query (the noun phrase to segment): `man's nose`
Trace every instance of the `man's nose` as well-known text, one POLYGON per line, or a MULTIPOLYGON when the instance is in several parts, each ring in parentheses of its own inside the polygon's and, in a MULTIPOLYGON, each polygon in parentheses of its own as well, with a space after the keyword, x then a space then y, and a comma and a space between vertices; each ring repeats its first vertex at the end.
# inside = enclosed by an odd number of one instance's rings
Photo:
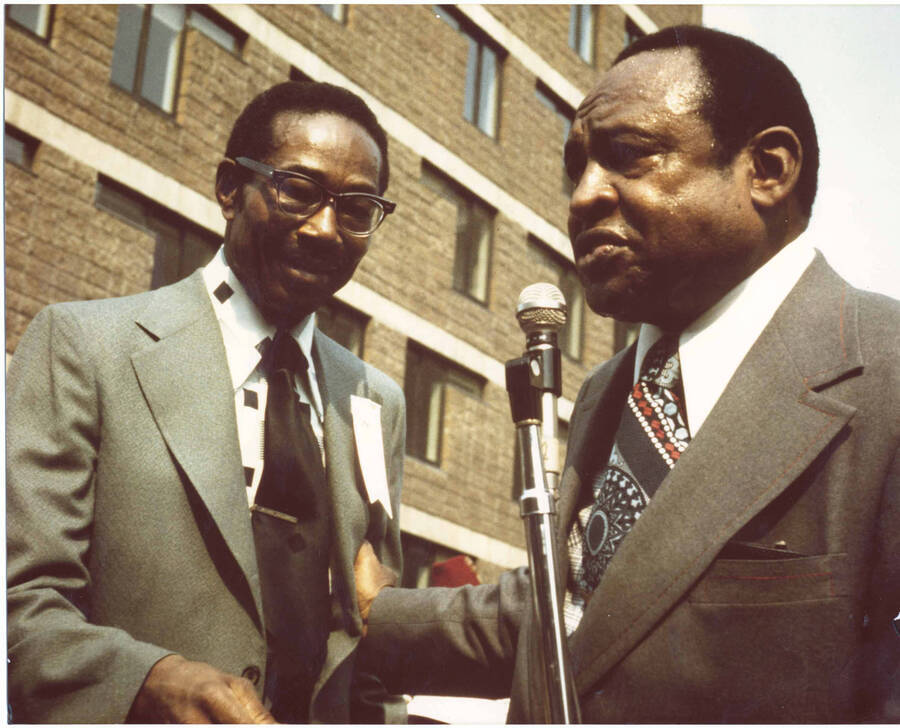
POLYGON ((322 240, 338 242, 340 239, 335 206, 335 201, 329 198, 323 201, 320 207, 315 213, 304 220, 301 225, 304 234, 314 235, 322 240))
POLYGON ((619 194, 612 182, 610 173, 599 164, 592 161, 585 168, 572 193, 569 209, 569 223, 570 229, 574 223, 581 226, 603 219, 611 214, 619 204, 619 194))

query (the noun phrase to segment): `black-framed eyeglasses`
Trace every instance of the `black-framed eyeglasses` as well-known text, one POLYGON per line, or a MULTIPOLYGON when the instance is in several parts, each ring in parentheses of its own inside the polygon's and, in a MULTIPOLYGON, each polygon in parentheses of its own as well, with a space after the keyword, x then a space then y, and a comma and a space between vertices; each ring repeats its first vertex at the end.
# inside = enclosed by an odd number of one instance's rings
POLYGON ((395 210, 397 204, 377 195, 363 192, 350 192, 338 193, 331 191, 309 176, 298 172, 276 169, 266 164, 244 157, 236 157, 235 162, 270 179, 275 184, 278 209, 284 214, 304 218, 312 216, 327 202, 331 202, 334 207, 337 224, 344 232, 357 236, 369 235, 377 229, 387 215, 395 210))

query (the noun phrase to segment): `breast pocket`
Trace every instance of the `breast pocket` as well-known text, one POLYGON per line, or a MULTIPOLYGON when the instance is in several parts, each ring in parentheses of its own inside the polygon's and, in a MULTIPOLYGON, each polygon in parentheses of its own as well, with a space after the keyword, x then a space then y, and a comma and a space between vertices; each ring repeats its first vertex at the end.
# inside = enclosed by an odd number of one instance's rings
POLYGON ((842 597, 848 595, 847 554, 840 553, 814 556, 800 556, 782 559, 716 559, 689 595, 689 602, 696 604, 771 604, 842 597))

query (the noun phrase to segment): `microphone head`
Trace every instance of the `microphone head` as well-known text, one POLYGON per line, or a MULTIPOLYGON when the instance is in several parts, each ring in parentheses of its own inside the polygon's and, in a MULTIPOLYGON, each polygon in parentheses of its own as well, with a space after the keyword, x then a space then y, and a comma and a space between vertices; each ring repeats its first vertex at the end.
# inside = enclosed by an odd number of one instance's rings
POLYGON ((528 335, 538 332, 556 333, 565 323, 567 315, 567 306, 564 296, 556 286, 548 283, 535 283, 522 290, 519 297, 516 310, 516 316, 521 329, 528 335))

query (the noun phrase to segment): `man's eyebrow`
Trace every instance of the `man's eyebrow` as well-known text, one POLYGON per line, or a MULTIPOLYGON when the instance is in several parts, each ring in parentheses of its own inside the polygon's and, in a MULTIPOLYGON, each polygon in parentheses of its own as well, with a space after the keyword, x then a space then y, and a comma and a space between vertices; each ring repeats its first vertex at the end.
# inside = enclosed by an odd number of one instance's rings
MULTIPOLYGON (((296 173, 306 176, 327 187, 329 186, 324 179, 325 175, 324 171, 320 169, 308 167, 298 163, 294 163, 280 167, 276 167, 277 170, 296 173)), ((355 181, 351 180, 339 190, 334 190, 337 192, 359 192, 378 196, 377 183, 373 185, 366 181, 355 181)))
POLYGON ((632 122, 624 121, 620 121, 605 125, 601 122, 591 125, 587 127, 590 137, 602 136, 606 138, 623 135, 633 135, 649 141, 660 141, 664 139, 665 135, 649 129, 644 125, 639 125, 632 122))

